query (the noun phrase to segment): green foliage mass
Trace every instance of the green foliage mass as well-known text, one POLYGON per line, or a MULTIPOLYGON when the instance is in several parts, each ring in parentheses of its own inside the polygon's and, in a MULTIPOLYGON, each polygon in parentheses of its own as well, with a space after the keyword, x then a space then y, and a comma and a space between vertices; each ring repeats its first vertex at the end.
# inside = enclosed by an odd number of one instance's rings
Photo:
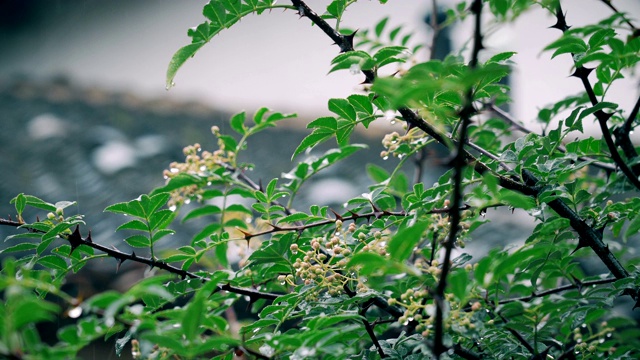
POLYGON ((571 28, 558 0, 464 0, 446 12, 446 20, 432 24, 434 33, 464 20, 474 24, 467 52, 449 54, 446 58, 416 62, 410 33, 402 27, 390 28, 386 18, 357 33, 346 28, 345 10, 356 1, 334 0, 321 12, 300 0, 277 4, 269 0, 212 0, 203 7, 204 22, 187 32, 192 42, 175 52, 167 72, 167 87, 192 55, 227 28, 242 25, 241 18, 279 8, 310 23, 334 41, 341 51, 323 71, 349 71, 365 75, 362 93, 328 100, 328 114, 308 123, 309 132, 292 154, 292 168, 263 185, 252 180, 246 170, 256 165, 237 160, 253 136, 292 116, 261 107, 253 116, 241 112, 230 119, 230 134, 211 128, 219 147, 205 150, 197 144, 184 148, 185 161, 175 161, 165 173, 166 184, 134 200, 109 206, 105 211, 127 216, 117 230, 137 254, 101 245, 85 234, 83 217, 64 215, 71 202, 52 203, 21 193, 12 200, 17 220, 1 219, 2 225, 18 227, 16 234, 7 238, 0 278, 0 357, 20 359, 70 359, 94 340, 115 337, 117 353, 130 352, 135 359, 232 359, 237 355, 259 359, 492 359, 564 359, 587 358, 628 359, 640 357, 640 327, 627 315, 640 304, 638 259, 634 242, 640 229, 639 166, 637 150, 629 136, 638 121, 639 99, 633 109, 623 109, 607 95, 622 78, 637 79, 640 56, 640 34, 631 17, 618 11, 609 1, 589 1, 589 5, 611 13, 603 21, 571 28), (527 128, 499 107, 512 101, 503 80, 516 65, 513 51, 485 56, 482 44, 488 28, 505 26, 526 12, 547 12, 556 24, 538 24, 531 32, 557 31, 557 39, 544 48, 546 58, 573 57, 573 77, 556 80, 582 83, 583 89, 541 109, 537 117, 544 131, 538 133, 527 128), (342 210, 317 203, 308 209, 294 209, 308 179, 358 151, 369 151, 364 145, 350 143, 353 131, 366 131, 373 124, 399 123, 382 138, 382 157, 398 164, 392 172, 374 165, 361 165, 371 178, 368 192, 347 201, 342 210), (66 278, 97 259, 107 257, 144 264, 155 270, 124 293, 107 291, 82 300, 61 290, 66 278), (476 231, 488 223, 494 208, 506 208, 536 224, 522 243, 500 245, 479 257, 464 252, 465 245, 477 241, 476 231), (447 171, 431 186, 421 179, 426 151, 437 146, 448 152, 447 171), (44 343, 36 326, 65 316, 74 321, 58 330, 56 344, 44 343), (170 228, 175 221, 189 222, 197 220, 206 224, 189 240, 170 228), (181 247, 164 251, 155 245, 170 235, 180 239, 181 247), (336 145, 320 155, 306 155, 322 142, 336 145), (601 129, 598 136, 578 135, 593 122, 601 129), (378 75, 381 68, 394 70, 391 76, 378 75))

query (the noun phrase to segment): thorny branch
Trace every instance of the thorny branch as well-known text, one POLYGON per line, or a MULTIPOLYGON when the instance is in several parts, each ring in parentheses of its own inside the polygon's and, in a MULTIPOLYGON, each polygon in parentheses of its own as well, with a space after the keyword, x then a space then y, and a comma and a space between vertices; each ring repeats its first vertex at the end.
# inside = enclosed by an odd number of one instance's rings
MULTIPOLYGON (((633 143, 631 142, 630 135, 633 129, 633 124, 637 119, 638 113, 640 109, 640 96, 636 102, 629 116, 626 120, 623 125, 619 127, 614 130, 614 135, 616 138, 616 144, 620 146, 624 153, 627 159, 631 160, 636 158, 638 154, 633 143)), ((640 174, 640 164, 636 164, 632 166, 633 173, 640 174)))
MULTIPOLYGON (((160 260, 138 256, 134 251, 130 254, 120 251, 114 247, 112 248, 93 242, 90 231, 86 238, 82 238, 78 225, 72 234, 59 234, 60 237, 66 239, 69 243, 73 252, 79 246, 84 245, 103 252, 109 256, 115 258, 118 262, 118 269, 124 261, 128 260, 147 265, 151 268, 158 268, 169 272, 183 278, 188 278, 198 280, 205 282, 210 280, 208 277, 202 276, 174 266, 160 260)), ((216 291, 226 291, 242 295, 248 296, 253 299, 275 300, 281 294, 268 293, 255 290, 236 287, 228 284, 218 285, 216 291)), ((3 219, 0 219, 0 225, 4 225, 24 228, 29 231, 34 232, 41 232, 20 222, 3 219)))
MULTIPOLYGON (((433 351, 437 359, 448 349, 444 344, 444 296, 447 283, 447 277, 451 267, 451 254, 456 242, 461 218, 461 213, 458 208, 463 196, 462 179, 466 161, 464 146, 467 140, 467 129, 475 112, 473 105, 473 89, 468 88, 464 101, 464 105, 460 113, 460 123, 457 146, 451 162, 453 169, 453 192, 451 200, 452 210, 449 215, 450 221, 450 228, 448 238, 444 245, 445 253, 440 278, 433 297, 436 305, 434 327, 435 332, 434 337, 433 351)), ((471 5, 471 11, 475 16, 475 22, 473 48, 469 65, 470 69, 474 70, 477 66, 479 53, 482 48, 481 18, 482 0, 475 0, 471 5)))
MULTIPOLYGON (((612 138, 611 133, 608 127, 607 122, 613 114, 608 114, 601 110, 593 112, 601 129, 602 134, 614 162, 620 169, 631 183, 640 191, 640 181, 637 176, 629 167, 626 162, 622 159, 612 138)), ((589 81, 588 76, 593 69, 589 69, 582 66, 578 66, 572 76, 580 79, 590 100, 592 105, 595 106, 599 103, 592 86, 589 81)), ((556 13, 557 23, 553 27, 565 32, 571 27, 567 25, 565 15, 562 10, 560 2, 558 2, 556 13)))
MULTIPOLYGON (((481 174, 488 172, 494 173, 502 187, 536 198, 540 195, 543 189, 538 183, 539 181, 534 175, 527 171, 523 171, 522 178, 523 182, 494 172, 485 164, 466 151, 462 146, 458 146, 456 141, 438 132, 414 111, 408 108, 398 108, 399 112, 410 128, 417 127, 441 144, 451 148, 455 146, 461 150, 456 155, 462 154, 466 164, 472 165, 475 171, 481 174)), ((570 220, 570 225, 578 233, 580 241, 578 247, 590 246, 617 279, 625 278, 630 275, 602 241, 602 235, 591 227, 559 198, 548 203, 549 207, 562 217, 570 220)), ((302 0, 291 0, 298 9, 301 16, 306 16, 338 44, 342 52, 353 51, 353 34, 349 36, 344 36, 340 34, 308 7, 302 0)), ((376 76, 373 70, 363 70, 365 77, 365 83, 372 83, 376 76)), ((637 302, 639 295, 637 291, 628 291, 627 294, 632 296, 637 302)), ((558 23, 555 27, 566 26, 566 23, 562 24, 558 23)), ((474 2, 481 5, 481 1, 474 2)))

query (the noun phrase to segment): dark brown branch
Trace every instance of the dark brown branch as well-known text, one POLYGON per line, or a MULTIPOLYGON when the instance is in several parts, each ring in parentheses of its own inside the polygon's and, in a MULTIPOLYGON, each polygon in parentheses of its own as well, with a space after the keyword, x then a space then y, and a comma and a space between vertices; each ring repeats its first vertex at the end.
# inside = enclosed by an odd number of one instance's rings
MULTIPOLYGON (((547 203, 558 215, 569 220, 571 227, 579 234, 579 243, 577 248, 589 246, 618 280, 629 276, 628 272, 611 252, 602 240, 602 234, 597 231, 588 225, 585 221, 560 199, 556 199, 547 203)), ((537 188, 538 179, 528 171, 524 170, 522 175, 525 183, 533 188, 537 188)), ((539 189, 535 192, 534 196, 538 196, 541 190, 539 189)))
MULTIPOLYGON (((205 282, 210 280, 209 278, 181 269, 161 260, 143 257, 136 255, 134 251, 130 254, 123 252, 114 247, 112 248, 93 242, 90 232, 85 239, 80 234, 79 226, 78 225, 72 234, 59 234, 58 236, 68 241, 73 252, 79 245, 84 245, 100 251, 114 258, 118 261, 118 266, 127 260, 147 265, 151 268, 158 268, 179 276, 179 277, 199 280, 205 282)), ((235 287, 228 284, 222 285, 218 285, 215 292, 224 291, 248 296, 254 299, 274 300, 281 294, 262 292, 255 290, 235 287)), ((4 225, 16 227, 21 227, 31 232, 41 232, 19 222, 4 219, 0 219, 0 225, 4 225)))
MULTIPOLYGON (((608 147, 614 162, 620 169, 631 183, 640 191, 640 181, 637 176, 629 167, 626 162, 622 159, 614 142, 607 124, 608 119, 613 115, 599 110, 594 113, 597 119, 603 135, 604 140, 608 147)), ((590 99, 593 106, 598 104, 594 91, 588 79, 588 75, 591 70, 580 66, 573 75, 580 79, 590 99)))
MULTIPOLYGON (((242 231, 244 235, 244 239, 248 241, 254 237, 266 235, 274 233, 292 231, 299 232, 316 227, 328 225, 335 223, 337 220, 344 221, 348 221, 360 219, 365 219, 370 220, 373 218, 377 219, 382 217, 395 216, 403 217, 408 215, 405 211, 397 212, 392 212, 385 210, 374 209, 374 211, 363 214, 352 213, 348 216, 344 216, 334 213, 336 217, 335 219, 329 219, 308 224, 285 227, 281 227, 270 223, 271 229, 256 233, 250 233, 242 231)), ((451 208, 444 208, 442 209, 432 209, 424 214, 436 214, 449 213, 451 208)), ((467 210, 471 208, 469 204, 465 204, 459 207, 460 211, 467 210)))
POLYGON ((463 359, 472 360, 478 360, 482 359, 482 357, 474 352, 470 350, 462 348, 459 344, 454 344, 453 349, 455 354, 463 358, 463 359))
MULTIPOLYGON (((636 120, 638 113, 640 109, 640 96, 634 106, 631 112, 623 125, 614 130, 614 135, 616 138, 616 144, 621 147, 627 159, 631 160, 637 158, 638 154, 630 138, 630 134, 633 128, 633 124, 636 120)), ((636 164, 631 167, 635 174, 640 174, 640 164, 636 164)))
POLYGON ((362 322, 368 335, 372 341, 377 351, 381 358, 387 358, 387 355, 385 354, 383 349, 379 342, 375 333, 373 325, 366 318, 366 313, 368 309, 371 304, 363 304, 359 313, 363 317, 362 322))
POLYGON ((299 15, 302 17, 307 17, 337 44, 340 48, 342 53, 353 50, 352 38, 342 35, 310 8, 304 1, 298 0, 291 0, 291 2, 298 10, 299 15))
MULTIPOLYGON (((453 172, 453 192, 451 201, 452 209, 450 213, 450 227, 448 239, 444 245, 445 253, 440 278, 434 296, 434 301, 436 305, 434 327, 435 332, 434 339, 433 352, 438 360, 441 354, 448 350, 444 342, 444 297, 448 274, 451 268, 451 254, 458 236, 461 214, 459 207, 463 196, 462 181, 464 169, 467 164, 464 147, 467 140, 467 129, 475 112, 473 105, 473 89, 469 88, 466 93, 463 107, 460 113, 460 123, 457 146, 452 160, 453 172)), ((479 51, 483 48, 482 41, 481 22, 482 0, 475 0, 471 5, 471 11, 475 16, 475 22, 473 48, 469 67, 472 71, 477 68, 479 51)))
MULTIPOLYGON (((612 4, 610 0, 601 0, 602 2, 617 14, 621 14, 621 12, 612 4)), ((637 29, 626 16, 622 16, 623 19, 630 27, 634 32, 634 36, 638 36, 637 33, 637 29)))
POLYGON ((516 298, 504 299, 499 301, 498 304, 504 304, 514 302, 528 302, 534 299, 570 290, 576 289, 580 289, 584 287, 588 287, 596 285, 609 284, 614 282, 619 279, 613 278, 608 278, 606 279, 602 279, 577 283, 573 284, 569 284, 540 292, 534 292, 530 295, 516 298))
MULTIPOLYGON (((601 110, 599 110, 594 113, 601 129, 602 134, 606 144, 609 149, 612 158, 614 162, 620 169, 630 182, 640 191, 640 181, 637 174, 632 171, 621 157, 613 140, 607 124, 608 119, 613 115, 611 114, 606 114, 601 110)), ((580 79, 592 105, 595 106, 599 103, 592 87, 588 79, 588 77, 592 69, 588 69, 582 66, 578 66, 572 75, 580 79)), ((567 31, 569 27, 566 22, 565 14, 563 12, 560 4, 558 1, 556 16, 557 24, 564 24, 560 27, 554 25, 553 27, 560 29, 563 32, 567 31)))

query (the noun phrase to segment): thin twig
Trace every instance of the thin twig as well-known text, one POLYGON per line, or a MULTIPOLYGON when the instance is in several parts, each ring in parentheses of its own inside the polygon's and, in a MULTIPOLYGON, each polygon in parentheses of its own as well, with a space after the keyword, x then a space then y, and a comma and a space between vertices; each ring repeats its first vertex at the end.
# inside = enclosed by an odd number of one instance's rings
POLYGON ((530 295, 516 298, 504 299, 499 301, 498 304, 504 304, 514 302, 528 302, 534 299, 574 289, 580 289, 584 287, 588 287, 596 285, 609 284, 614 282, 619 279, 613 278, 608 278, 606 279, 601 279, 597 280, 589 281, 573 284, 569 284, 540 292, 534 292, 530 295))
MULTIPOLYGON (((503 110, 493 104, 491 104, 488 109, 498 116, 501 119, 506 121, 518 130, 526 134, 533 133, 532 131, 521 125, 509 114, 503 110)), ((609 172, 613 172, 617 170, 615 166, 598 161, 590 157, 581 156, 576 159, 582 161, 590 162, 589 165, 609 172)), ((557 147, 557 150, 562 153, 566 153, 566 148, 562 145, 557 147)))
MULTIPOLYGON (((618 14, 622 14, 611 2, 610 0, 601 0, 602 2, 616 13, 618 14)), ((636 28, 626 16, 622 15, 622 19, 629 25, 632 30, 637 31, 637 29, 636 28)))

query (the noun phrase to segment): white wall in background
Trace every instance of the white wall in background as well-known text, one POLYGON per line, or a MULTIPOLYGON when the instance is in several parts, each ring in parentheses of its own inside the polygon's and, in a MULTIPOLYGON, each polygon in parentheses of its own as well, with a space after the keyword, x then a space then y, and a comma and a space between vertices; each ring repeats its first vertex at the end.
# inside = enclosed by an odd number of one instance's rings
MULTIPOLYGON (((171 98, 197 100, 231 111, 245 109, 250 112, 263 105, 282 111, 298 111, 301 115, 318 116, 326 112, 326 100, 331 97, 344 97, 355 91, 363 78, 344 71, 327 75, 331 60, 339 51, 319 29, 290 11, 248 17, 216 38, 184 66, 176 78, 176 86, 167 93, 164 83, 166 67, 174 51, 188 43, 187 28, 198 24, 204 19, 200 13, 204 1, 161 1, 139 0, 132 2, 98 2, 89 0, 72 11, 54 11, 43 20, 42 26, 0 39, 0 80, 18 72, 36 78, 47 78, 62 74, 83 85, 97 85, 111 89, 130 91, 146 97, 167 96, 171 98)), ((539 50, 561 34, 558 30, 547 28, 555 19, 539 10, 526 15, 508 30, 494 35, 488 42, 488 51, 501 51, 514 48, 519 54, 513 59, 520 64, 513 80, 515 98, 514 111, 521 120, 532 120, 540 107, 562 97, 582 90, 578 79, 569 78, 571 59, 563 55, 549 62, 550 54, 539 50)), ((417 40, 427 41, 426 28, 422 21, 431 1, 390 0, 385 6, 373 1, 361 1, 347 11, 342 26, 357 28, 370 26, 387 14, 391 15, 393 25, 405 23, 407 28, 418 30, 417 40)), ((611 12, 599 0, 565 0, 564 4, 569 23, 577 26, 593 19, 608 16, 611 12)), ((613 89, 620 102, 629 110, 638 95, 638 84, 627 83, 613 89)), ((616 6, 634 15, 640 15, 640 1, 615 1, 616 6)), ((454 32, 460 43, 470 36, 470 24, 463 24, 454 32)), ((329 1, 309 0, 308 5, 319 10, 329 1)))

